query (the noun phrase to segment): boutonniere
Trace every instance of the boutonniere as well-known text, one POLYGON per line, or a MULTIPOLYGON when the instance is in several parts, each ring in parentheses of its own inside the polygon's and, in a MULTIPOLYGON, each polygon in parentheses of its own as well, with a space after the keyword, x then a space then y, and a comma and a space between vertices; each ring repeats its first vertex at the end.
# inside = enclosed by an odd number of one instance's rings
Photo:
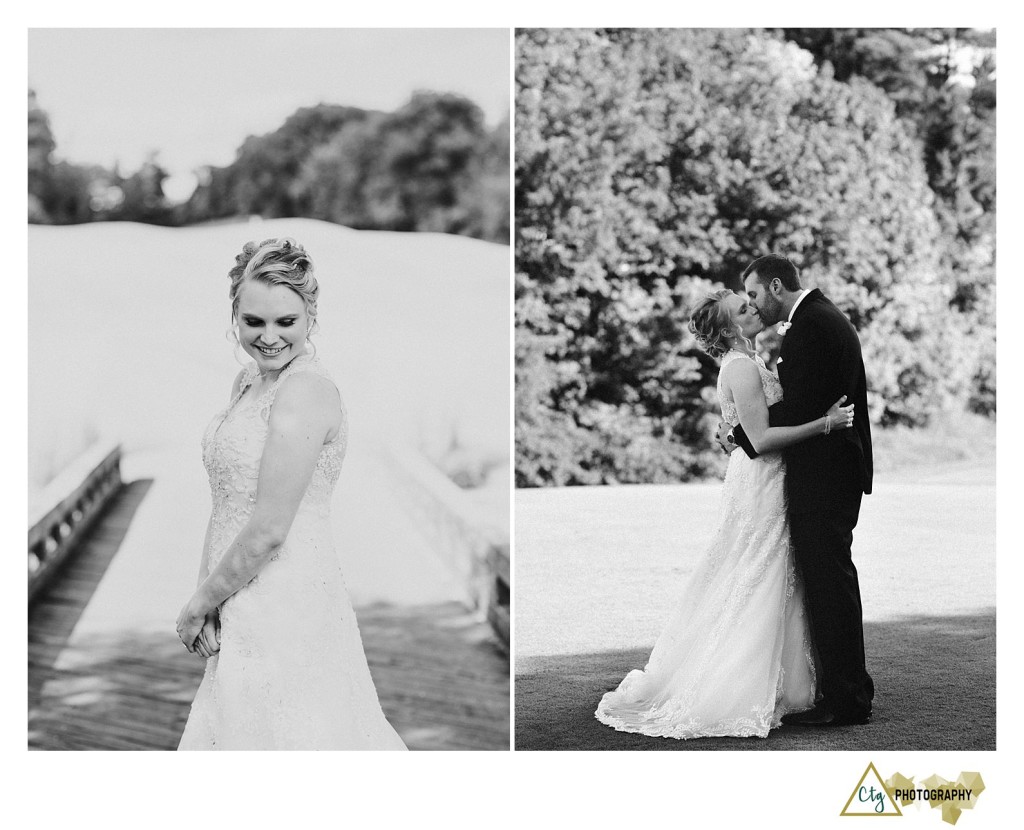
POLYGON ((786 333, 792 325, 792 323, 788 321, 780 323, 777 331, 780 336, 785 336, 786 333))

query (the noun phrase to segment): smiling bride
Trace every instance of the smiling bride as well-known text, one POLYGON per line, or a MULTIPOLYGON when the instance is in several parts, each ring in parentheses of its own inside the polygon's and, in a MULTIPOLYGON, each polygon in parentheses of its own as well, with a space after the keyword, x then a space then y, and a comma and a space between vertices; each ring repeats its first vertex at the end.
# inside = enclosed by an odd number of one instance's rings
POLYGON ((318 285, 308 253, 293 240, 284 238, 246 244, 229 273, 234 338, 251 360, 235 379, 228 406, 214 417, 203 438, 202 453, 212 492, 212 512, 202 553, 197 588, 178 615, 177 632, 186 649, 207 659, 204 677, 192 707, 178 750, 293 749, 407 749, 381 711, 331 535, 330 502, 346 451, 347 417, 338 391, 308 340, 317 325, 318 285))

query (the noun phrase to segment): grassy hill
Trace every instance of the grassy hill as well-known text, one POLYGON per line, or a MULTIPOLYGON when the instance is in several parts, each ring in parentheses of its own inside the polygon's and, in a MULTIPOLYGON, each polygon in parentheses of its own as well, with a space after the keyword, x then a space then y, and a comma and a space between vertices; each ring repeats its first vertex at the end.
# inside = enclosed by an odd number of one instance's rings
POLYGON ((29 507, 34 493, 99 434, 123 442, 125 478, 152 478, 155 482, 126 545, 147 552, 138 573, 122 580, 118 602, 145 580, 180 579, 182 596, 193 579, 210 503, 200 452, 200 438, 211 416, 226 404, 238 366, 225 334, 231 323, 227 272, 245 241, 290 235, 306 246, 315 264, 320 285, 318 354, 333 373, 350 412, 349 454, 334 501, 335 531, 354 601, 434 601, 458 594, 459 585, 445 584, 420 527, 404 510, 374 451, 381 446, 417 450, 448 468, 490 470, 485 486, 467 492, 478 520, 508 533, 509 365, 509 248, 462 237, 356 231, 312 220, 287 219, 172 229, 123 223, 29 228, 28 335, 29 507))
POLYGON ((185 441, 196 447, 206 421, 225 401, 238 366, 224 334, 230 323, 227 271, 245 240, 291 235, 310 250, 321 286, 319 353, 334 373, 351 412, 354 441, 362 431, 383 439, 417 445, 434 455, 453 439, 476 453, 508 456, 509 248, 448 235, 359 232, 312 220, 296 219, 175 229, 121 223, 29 228, 29 422, 30 480, 41 484, 99 432, 121 437, 129 451, 185 441))

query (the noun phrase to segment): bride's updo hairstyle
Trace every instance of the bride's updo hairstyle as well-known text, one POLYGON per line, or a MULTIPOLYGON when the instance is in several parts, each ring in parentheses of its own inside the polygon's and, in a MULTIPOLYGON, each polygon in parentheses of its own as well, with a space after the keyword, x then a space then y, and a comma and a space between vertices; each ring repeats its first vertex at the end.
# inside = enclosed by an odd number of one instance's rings
POLYGON ((730 340, 738 337, 747 340, 735 327, 729 311, 723 300, 734 293, 727 289, 722 289, 707 296, 697 303, 691 313, 688 328, 694 335, 701 349, 714 358, 721 358, 732 346, 730 340))
POLYGON ((259 243, 247 242, 239 255, 235 257, 236 265, 227 273, 231 281, 229 294, 232 304, 232 319, 237 316, 240 288, 249 280, 271 285, 285 285, 301 296, 311 323, 316 325, 318 284, 313 272, 313 264, 304 248, 292 238, 266 239, 259 243))

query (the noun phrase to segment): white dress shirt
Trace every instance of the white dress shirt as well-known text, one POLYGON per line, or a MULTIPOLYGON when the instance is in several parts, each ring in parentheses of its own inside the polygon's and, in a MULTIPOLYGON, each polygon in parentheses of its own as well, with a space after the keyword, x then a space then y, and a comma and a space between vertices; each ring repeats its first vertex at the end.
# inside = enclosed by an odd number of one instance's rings
POLYGON ((811 289, 804 289, 801 293, 797 300, 794 304, 789 314, 787 321, 791 325, 795 311, 804 298, 810 293, 811 289))

